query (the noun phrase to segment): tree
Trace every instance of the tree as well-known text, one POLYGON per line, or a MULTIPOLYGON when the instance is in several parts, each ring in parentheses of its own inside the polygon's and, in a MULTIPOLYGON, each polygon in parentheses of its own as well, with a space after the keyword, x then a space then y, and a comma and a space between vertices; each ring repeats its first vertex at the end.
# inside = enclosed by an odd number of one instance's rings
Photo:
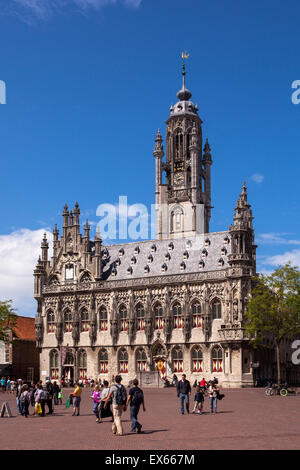
POLYGON ((292 267, 290 262, 278 268, 270 275, 260 275, 255 278, 254 285, 247 307, 245 314, 245 329, 246 333, 254 347, 258 347, 263 345, 264 340, 268 335, 272 337, 275 343, 277 368, 277 380, 279 385, 281 379, 280 356, 280 345, 284 339, 292 339, 295 335, 300 334, 300 273, 298 267, 292 267))
POLYGON ((15 311, 12 307, 12 302, 13 301, 10 300, 6 301, 0 301, 0 341, 7 342, 11 341, 10 340, 10 333, 13 329, 16 324, 17 318, 17 314, 16 316, 15 311))

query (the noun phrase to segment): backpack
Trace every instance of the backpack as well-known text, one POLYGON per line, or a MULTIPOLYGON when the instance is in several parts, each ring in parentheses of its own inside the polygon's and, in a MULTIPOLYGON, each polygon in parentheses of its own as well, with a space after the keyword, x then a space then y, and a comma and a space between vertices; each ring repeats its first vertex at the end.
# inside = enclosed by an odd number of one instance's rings
POLYGON ((21 405, 27 403, 31 402, 30 401, 30 395, 28 393, 24 392, 23 392, 20 397, 20 403, 21 405))
POLYGON ((122 385, 120 386, 116 385, 118 389, 116 393, 116 403, 119 405, 124 405, 126 404, 127 394, 125 387, 122 385))
POLYGON ((47 391, 48 390, 42 390, 41 394, 40 395, 40 400, 46 400, 44 401, 48 400, 48 395, 49 395, 47 391))
POLYGON ((144 399, 143 391, 140 389, 139 389, 135 391, 131 398, 131 404, 134 405, 139 405, 143 403, 144 399))

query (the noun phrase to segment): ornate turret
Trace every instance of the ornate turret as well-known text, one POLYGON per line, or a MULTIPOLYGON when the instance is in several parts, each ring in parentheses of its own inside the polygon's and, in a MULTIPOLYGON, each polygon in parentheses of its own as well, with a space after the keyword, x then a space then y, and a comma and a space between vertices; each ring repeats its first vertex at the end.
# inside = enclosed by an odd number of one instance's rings
POLYGON ((247 189, 244 181, 242 188, 242 191, 237 201, 234 216, 234 223, 230 225, 229 229, 231 237, 231 245, 232 243, 231 253, 228 257, 229 266, 249 266, 255 271, 255 260, 256 246, 254 243, 254 232, 252 223, 253 219, 251 206, 247 201, 247 189))

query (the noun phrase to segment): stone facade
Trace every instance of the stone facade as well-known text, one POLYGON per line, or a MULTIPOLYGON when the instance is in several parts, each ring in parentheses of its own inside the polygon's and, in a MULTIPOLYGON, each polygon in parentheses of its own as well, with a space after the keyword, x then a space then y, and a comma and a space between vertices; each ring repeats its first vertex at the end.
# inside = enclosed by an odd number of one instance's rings
POLYGON ((245 336, 243 325, 243 314, 251 289, 251 277, 256 273, 254 234, 251 208, 247 201, 247 191, 244 183, 235 210, 233 224, 224 232, 208 233, 211 207, 211 154, 207 139, 202 153, 202 122, 198 115, 198 108, 190 101, 191 93, 185 88, 185 70, 183 70, 183 85, 177 96, 179 101, 171 107, 166 134, 166 161, 163 162, 164 153, 161 133, 157 133, 154 152, 156 171, 155 192, 157 216, 157 240, 104 246, 98 233, 94 240, 90 240, 90 228, 87 221, 81 235, 79 218, 80 212, 78 203, 71 212, 66 205, 63 212, 63 229, 61 238, 56 226, 53 235, 53 257, 48 260, 48 243, 45 236, 41 246, 42 255, 34 272, 34 294, 37 301, 36 338, 40 353, 41 378, 46 375, 58 380, 61 374, 74 379, 89 377, 111 380, 118 372, 128 381, 137 376, 158 374, 163 378, 184 372, 192 383, 204 376, 207 380, 216 376, 224 386, 235 387, 253 385, 253 370, 250 364, 256 360, 245 336))

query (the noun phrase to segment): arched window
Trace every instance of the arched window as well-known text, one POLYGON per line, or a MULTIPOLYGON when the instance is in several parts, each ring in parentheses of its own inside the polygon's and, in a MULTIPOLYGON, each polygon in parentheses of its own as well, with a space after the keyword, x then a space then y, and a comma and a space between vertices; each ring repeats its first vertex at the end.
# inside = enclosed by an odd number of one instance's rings
POLYGON ((107 312, 106 308, 105 307, 101 307, 99 313, 99 327, 100 331, 107 331, 108 327, 107 312))
POLYGON ((212 318, 215 319, 222 319, 221 304, 219 300, 215 300, 212 305, 212 318))
POLYGON ((145 326, 145 315, 144 308, 142 304, 138 304, 136 307, 136 312, 137 326, 137 330, 144 330, 145 326))
POLYGON ((176 302, 173 306, 172 310, 173 314, 174 323, 173 324, 175 329, 181 329, 182 327, 182 311, 181 306, 179 302, 176 302))
POLYGON ((145 352, 143 349, 139 349, 137 352, 136 359, 136 370, 141 372, 145 372, 146 371, 147 361, 147 357, 145 352))
POLYGON ((187 186, 189 186, 190 188, 191 184, 191 169, 189 166, 187 169, 187 186))
POLYGON ((87 355, 85 351, 84 350, 80 350, 82 351, 79 351, 79 377, 80 379, 84 379, 87 378, 87 355))
POLYGON ((58 380, 59 378, 59 355, 58 351, 54 350, 53 349, 50 353, 50 372, 51 380, 58 380))
POLYGON ((68 366, 72 365, 73 367, 74 363, 74 358, 72 353, 71 352, 67 352, 66 355, 65 362, 64 360, 64 365, 70 365, 68 366))
POLYGON ((223 372, 223 352, 221 348, 219 347, 214 347, 212 351, 212 366, 213 372, 223 372))
POLYGON ((192 371, 196 373, 203 372, 203 356, 202 351, 200 347, 197 347, 193 348, 191 356, 192 358, 192 371))
POLYGON ((175 348, 173 351, 172 357, 173 359, 173 372, 183 372, 183 353, 181 349, 179 348, 175 348))
POLYGON ((119 354, 119 372, 122 373, 128 373, 128 354, 126 350, 122 348, 119 354))
POLYGON ((125 306, 123 305, 121 305, 119 309, 119 314, 121 329, 121 331, 127 331, 128 324, 127 321, 127 310, 125 306))
POLYGON ((54 312, 50 310, 47 314, 47 329, 48 333, 54 333, 55 331, 55 316, 54 312))
POLYGON ((157 303, 154 307, 155 326, 155 329, 163 329, 164 325, 163 313, 163 309, 161 305, 162 304, 157 303))
POLYGON ((108 353, 106 349, 101 349, 99 353, 99 373, 106 374, 108 373, 108 353))
POLYGON ((85 332, 89 331, 89 318, 88 311, 85 309, 81 311, 81 332, 85 332))
POLYGON ((201 326, 201 305, 199 301, 197 300, 193 302, 192 307, 193 324, 193 328, 200 328, 201 326))
POLYGON ((68 309, 64 314, 64 330, 67 334, 67 332, 72 332, 72 314, 68 309))

